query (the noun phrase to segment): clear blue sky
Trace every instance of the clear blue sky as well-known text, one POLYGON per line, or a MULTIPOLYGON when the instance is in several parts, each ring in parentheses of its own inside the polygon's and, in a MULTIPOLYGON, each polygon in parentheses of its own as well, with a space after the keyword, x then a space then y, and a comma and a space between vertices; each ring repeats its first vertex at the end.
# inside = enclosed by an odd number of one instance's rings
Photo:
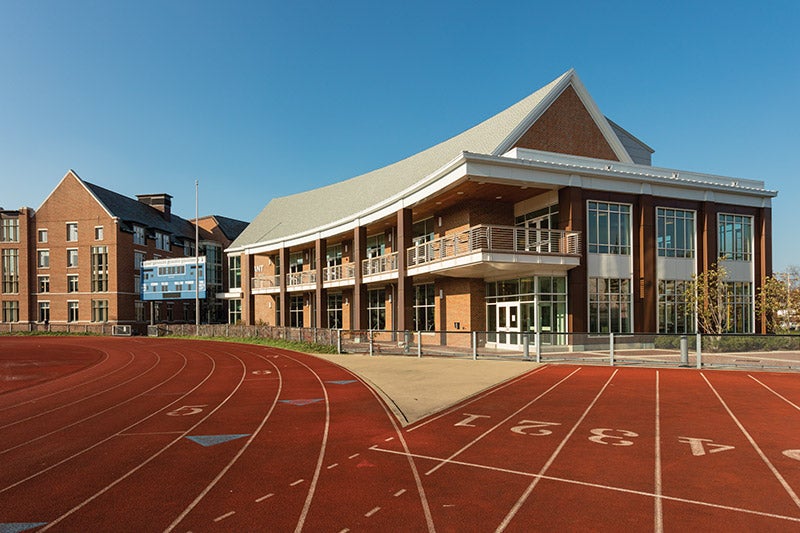
POLYGON ((774 269, 800 264, 797 232, 800 228, 800 177, 796 160, 800 152, 800 7, 799 1, 615 2, 501 2, 369 1, 247 2, 159 1, 113 2, 0 0, 0 207, 38 206, 71 167, 84 179, 126 195, 161 192, 173 194, 173 212, 188 218, 194 216, 194 179, 200 179, 200 211, 250 221, 272 198, 310 189, 384 166, 461 132, 510 105, 574 67, 603 112, 656 150, 653 161, 657 166, 763 180, 780 194, 773 204, 774 269))

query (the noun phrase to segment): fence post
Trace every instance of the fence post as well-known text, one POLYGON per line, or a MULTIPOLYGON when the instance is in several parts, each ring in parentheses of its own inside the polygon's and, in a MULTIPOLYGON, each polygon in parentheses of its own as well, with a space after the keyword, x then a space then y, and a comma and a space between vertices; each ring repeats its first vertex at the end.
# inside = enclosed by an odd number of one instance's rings
POLYGON ((614 366, 615 362, 614 347, 614 334, 612 331, 609 335, 609 342, 610 362, 610 366, 614 366))
POLYGON ((702 338, 701 333, 696 333, 696 369, 702 369, 702 347, 701 349, 702 342, 702 338))
POLYGON ((418 331, 416 332, 417 338, 417 354, 418 358, 422 358, 422 340, 421 333, 422 332, 418 331))
POLYGON ((529 338, 529 334, 527 331, 522 333, 523 337, 523 359, 525 360, 529 360, 530 358, 529 338))
POLYGON ((477 360, 477 332, 472 330, 471 334, 472 356, 473 360, 477 360))
POLYGON ((537 363, 541 363, 541 335, 539 331, 535 331, 535 345, 536 361, 537 363))
POLYGON ((340 354, 342 353, 342 330, 338 328, 337 333, 337 353, 340 354))
POLYGON ((371 331, 368 333, 369 343, 369 355, 371 356, 375 355, 374 354, 373 335, 371 331))
POLYGON ((404 341, 403 350, 404 354, 408 354, 409 352, 410 337, 411 335, 410 331, 406 330, 405 329, 403 333, 404 335, 404 341))

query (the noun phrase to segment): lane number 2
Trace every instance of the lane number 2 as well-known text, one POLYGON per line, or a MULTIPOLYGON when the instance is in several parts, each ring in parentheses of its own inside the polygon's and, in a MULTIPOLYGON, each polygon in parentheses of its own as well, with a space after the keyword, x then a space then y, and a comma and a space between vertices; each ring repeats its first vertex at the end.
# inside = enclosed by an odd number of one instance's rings
POLYGON ((195 405, 191 406, 187 405, 188 406, 183 406, 176 409, 165 414, 169 416, 189 416, 198 414, 202 412, 204 407, 208 405, 195 405))

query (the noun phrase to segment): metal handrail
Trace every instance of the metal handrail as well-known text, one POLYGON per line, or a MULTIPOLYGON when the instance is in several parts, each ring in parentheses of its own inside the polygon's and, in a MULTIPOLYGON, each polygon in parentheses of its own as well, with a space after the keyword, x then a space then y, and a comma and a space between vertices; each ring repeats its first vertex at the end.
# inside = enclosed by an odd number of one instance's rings
POLYGON ((408 266, 414 266, 456 257, 478 251, 488 251, 524 254, 558 255, 581 255, 581 232, 575 231, 528 228, 512 226, 478 225, 466 230, 413 246, 407 250, 408 266))
POLYGON ((394 252, 389 254, 379 256, 363 260, 362 263, 362 275, 366 276, 396 271, 398 270, 398 252, 394 252))

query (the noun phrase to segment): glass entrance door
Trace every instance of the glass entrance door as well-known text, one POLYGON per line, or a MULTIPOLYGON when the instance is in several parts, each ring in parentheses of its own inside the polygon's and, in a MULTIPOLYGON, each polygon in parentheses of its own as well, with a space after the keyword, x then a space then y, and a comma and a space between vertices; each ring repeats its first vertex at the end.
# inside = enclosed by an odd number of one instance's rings
POLYGON ((506 346, 510 348, 519 346, 520 342, 520 306, 518 302, 498 302, 496 308, 496 317, 497 343, 498 347, 506 346))

